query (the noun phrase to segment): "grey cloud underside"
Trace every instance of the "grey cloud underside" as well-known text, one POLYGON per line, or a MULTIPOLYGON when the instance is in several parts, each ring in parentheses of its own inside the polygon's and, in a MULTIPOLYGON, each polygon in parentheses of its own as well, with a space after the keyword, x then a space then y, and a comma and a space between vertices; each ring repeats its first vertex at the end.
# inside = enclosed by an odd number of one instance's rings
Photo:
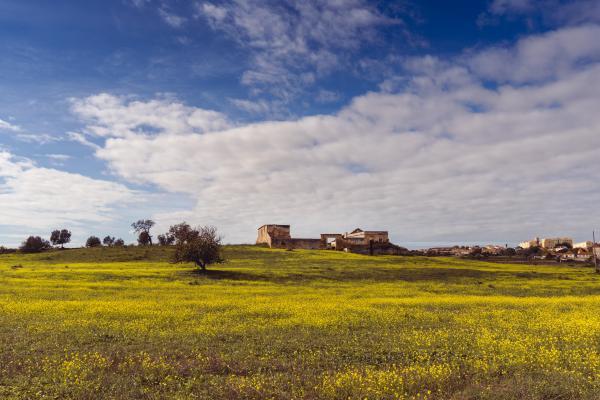
POLYGON ((220 114, 165 100, 131 101, 104 94, 76 101, 72 110, 88 122, 86 133, 106 139, 96 153, 115 173, 132 182, 153 184, 165 190, 197 197, 197 206, 189 211, 154 215, 165 225, 185 218, 188 222, 214 224, 221 228, 230 242, 252 241, 256 226, 265 223, 291 223, 299 236, 313 235, 323 231, 342 231, 355 227, 389 229, 396 241, 450 240, 515 242, 536 234, 562 234, 585 235, 598 217, 594 207, 600 199, 597 175, 600 165, 597 154, 600 143, 600 76, 599 49, 595 43, 599 27, 591 25, 526 39, 512 47, 490 49, 449 61, 428 57, 406 61, 407 74, 382 84, 382 92, 365 94, 335 115, 318 115, 297 120, 236 126, 220 114), (486 65, 497 58, 497 52, 509 57, 513 73, 501 73, 493 90, 488 83, 494 75, 486 65), (571 45, 577 50, 563 53, 560 68, 556 68, 554 54, 540 58, 549 48, 571 45), (543 79, 526 79, 532 67, 541 72, 543 79))

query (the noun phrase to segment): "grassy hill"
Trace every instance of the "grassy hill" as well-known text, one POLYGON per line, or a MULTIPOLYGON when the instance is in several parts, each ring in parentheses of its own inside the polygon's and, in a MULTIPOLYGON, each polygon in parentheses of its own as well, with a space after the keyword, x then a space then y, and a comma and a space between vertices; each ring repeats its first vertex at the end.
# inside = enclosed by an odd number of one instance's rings
POLYGON ((0 255, 0 399, 46 398, 75 399, 117 398, 122 399, 245 399, 383 399, 404 398, 427 399, 598 399, 600 392, 600 278, 588 268, 499 264, 443 258, 407 257, 372 257, 327 251, 282 251, 250 246, 227 246, 225 253, 228 262, 212 267, 207 274, 198 273, 192 265, 171 264, 168 248, 76 249, 29 255, 0 255))

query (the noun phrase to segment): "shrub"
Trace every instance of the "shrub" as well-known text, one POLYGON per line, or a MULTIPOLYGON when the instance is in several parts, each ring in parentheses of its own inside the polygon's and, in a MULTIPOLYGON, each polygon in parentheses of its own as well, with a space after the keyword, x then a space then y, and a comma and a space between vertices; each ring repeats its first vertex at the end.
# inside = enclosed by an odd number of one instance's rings
POLYGON ((0 254, 7 254, 16 252, 16 249, 9 248, 3 247, 5 246, 0 246, 0 254))
POLYGON ((22 244, 20 247, 20 250, 25 253, 36 253, 48 250, 51 246, 49 241, 45 240, 38 236, 29 236, 22 244))
POLYGON ((106 236, 103 240, 103 244, 106 246, 112 247, 113 246, 115 242, 115 238, 110 236, 106 236))
POLYGON ((161 234, 157 236, 158 241, 161 246, 165 246, 172 245, 175 241, 175 236, 169 233, 164 233, 166 234, 161 234))
POLYGON ((100 240, 98 237, 94 236, 90 236, 87 240, 86 243, 86 247, 99 247, 102 245, 100 240))

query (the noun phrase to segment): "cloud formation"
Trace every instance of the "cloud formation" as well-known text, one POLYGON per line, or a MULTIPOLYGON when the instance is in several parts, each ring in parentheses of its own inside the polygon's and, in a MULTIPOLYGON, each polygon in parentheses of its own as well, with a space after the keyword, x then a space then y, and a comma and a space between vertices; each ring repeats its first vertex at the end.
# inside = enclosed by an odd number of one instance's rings
POLYGON ((10 123, 4 120, 0 119, 0 130, 5 130, 10 131, 17 132, 21 131, 21 128, 18 126, 10 123))
POLYGON ((375 7, 362 0, 341 0, 337 1, 317 0, 299 2, 293 1, 232 0, 218 3, 202 1, 197 4, 197 17, 205 20, 215 30, 223 33, 237 42, 240 47, 249 50, 251 57, 250 67, 243 75, 241 81, 256 93, 268 93, 282 100, 292 100, 303 87, 312 85, 317 77, 331 72, 347 62, 346 57, 366 43, 372 43, 377 37, 379 27, 392 24, 401 24, 400 20, 390 18, 384 15, 375 7))
MULTIPOLYGON (((506 17, 523 16, 527 18, 537 15, 541 15, 543 22, 553 25, 572 25, 586 23, 600 22, 600 3, 596 0, 573 0, 569 1, 557 0, 493 0, 488 9, 488 15, 493 16, 506 17)), ((480 22, 490 21, 485 14, 480 18, 480 22)))
POLYGON ((323 231, 341 231, 355 227, 389 229, 398 242, 447 240, 517 241, 535 235, 570 234, 577 236, 590 222, 590 212, 600 200, 600 188, 597 183, 600 118, 600 48, 595 44, 599 26, 588 26, 575 29, 567 28, 521 40, 513 46, 487 49, 448 60, 430 57, 408 59, 404 64, 405 73, 381 84, 382 90, 360 96, 335 115, 317 115, 291 121, 263 122, 237 127, 218 113, 184 105, 172 100, 133 101, 105 94, 75 101, 73 111, 88 123, 87 132, 105 140, 95 154, 107 163, 116 174, 132 182, 153 184, 168 191, 182 193, 197 199, 196 207, 187 211, 154 215, 162 222, 182 220, 219 225, 229 242, 252 241, 256 227, 264 223, 291 223, 299 236, 313 235, 323 231), (497 61, 510 62, 510 72, 492 68, 497 61), (557 49, 564 49, 557 66, 557 49))
MULTIPOLYGON (((98 223, 112 220, 116 217, 115 210, 119 205, 132 203, 137 193, 118 183, 86 177, 79 174, 69 173, 55 169, 38 167, 31 160, 18 158, 6 151, 0 151, 0 223, 0 227, 15 226, 35 231, 51 229, 60 226, 79 227, 91 222, 98 223)), ((58 159, 65 159, 64 155, 48 155, 58 159)))

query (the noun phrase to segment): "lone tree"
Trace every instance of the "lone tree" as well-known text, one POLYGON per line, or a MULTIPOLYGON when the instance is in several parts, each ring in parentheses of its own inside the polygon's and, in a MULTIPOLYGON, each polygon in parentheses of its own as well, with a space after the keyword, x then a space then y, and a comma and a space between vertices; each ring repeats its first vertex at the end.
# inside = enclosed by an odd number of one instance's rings
POLYGON ((86 247, 99 247, 102 245, 100 240, 98 237, 94 236, 90 236, 87 240, 86 243, 86 247))
POLYGON ((22 244, 20 247, 20 250, 25 253, 36 253, 41 252, 47 250, 51 247, 50 242, 41 238, 40 236, 29 236, 22 244))
POLYGON ((56 230, 52 231, 50 238, 51 243, 56 246, 59 245, 63 248, 64 248, 64 244, 69 243, 71 239, 71 232, 66 229, 61 229, 63 230, 56 230))
POLYGON ((215 227, 209 226, 199 227, 193 230, 186 222, 171 227, 170 231, 177 231, 176 241, 175 243, 176 247, 174 255, 174 262, 194 262, 202 271, 206 271, 206 267, 211 264, 222 262, 222 246, 221 242, 222 238, 219 236, 215 227))
POLYGON ((146 244, 148 243, 152 246, 152 237, 150 234, 150 230, 155 224, 155 222, 149 219, 145 220, 139 220, 131 224, 131 225, 134 230, 138 235, 138 241, 141 245, 142 243, 140 239, 143 233, 145 237, 142 239, 146 244))
POLYGON ((138 240, 138 244, 141 246, 153 245, 152 244, 151 236, 147 232, 143 231, 139 233, 138 240))
POLYGON ((107 236, 102 241, 105 246, 111 247, 114 245, 115 241, 115 237, 107 236))

